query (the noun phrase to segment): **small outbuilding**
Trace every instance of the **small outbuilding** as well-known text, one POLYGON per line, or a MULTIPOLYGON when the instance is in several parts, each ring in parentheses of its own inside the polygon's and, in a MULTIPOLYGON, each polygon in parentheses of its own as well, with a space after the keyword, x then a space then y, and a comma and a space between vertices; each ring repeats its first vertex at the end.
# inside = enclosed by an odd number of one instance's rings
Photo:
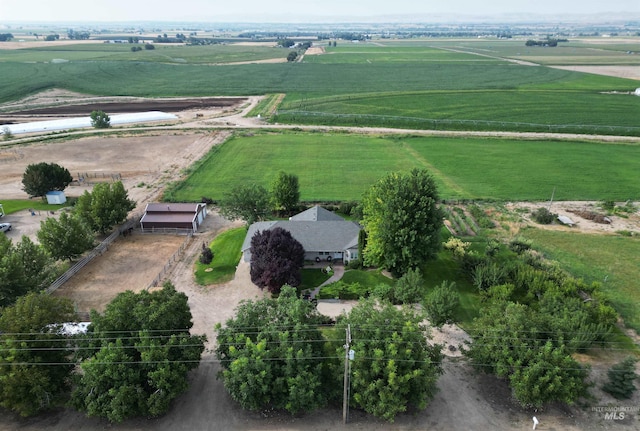
POLYGON ((63 191, 50 191, 46 193, 46 195, 47 203, 50 204, 54 205, 59 204, 64 204, 66 201, 66 197, 63 191))
POLYGON ((142 231, 147 232, 172 230, 190 232, 196 232, 206 217, 207 213, 206 204, 202 203, 150 203, 146 206, 144 214, 140 221, 142 231))

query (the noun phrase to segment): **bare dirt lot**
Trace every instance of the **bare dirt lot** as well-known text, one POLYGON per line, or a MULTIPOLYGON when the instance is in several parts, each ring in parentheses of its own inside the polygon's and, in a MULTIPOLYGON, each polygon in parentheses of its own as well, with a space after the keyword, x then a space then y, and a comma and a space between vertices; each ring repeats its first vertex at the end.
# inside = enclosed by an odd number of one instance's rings
POLYGON ((92 310, 103 312, 107 304, 119 293, 129 290, 136 292, 146 289, 161 271, 169 259, 187 239, 187 236, 136 234, 121 238, 112 244, 102 256, 93 260, 71 279, 54 292, 54 296, 60 296, 72 299, 78 312, 88 312, 92 310))
POLYGON ((87 101, 86 103, 66 104, 53 107, 33 108, 23 109, 5 113, 4 116, 21 115, 32 115, 52 117, 69 116, 79 116, 88 115, 95 110, 101 110, 110 114, 125 113, 131 113, 149 111, 178 112, 191 109, 201 109, 224 108, 235 106, 245 101, 245 98, 224 98, 212 97, 210 98, 193 98, 181 99, 177 98, 165 99, 160 98, 151 100, 145 99, 140 100, 134 99, 127 102, 105 101, 95 102, 87 101))
MULTIPOLYGON (((598 392, 597 401, 588 401, 585 409, 551 406, 543 411, 526 411, 515 404, 505 383, 492 377, 476 374, 462 358, 448 358, 444 365, 445 373, 439 380, 440 392, 425 411, 400 415, 394 424, 379 421, 356 411, 351 412, 349 425, 343 425, 340 407, 329 408, 298 417, 292 417, 272 412, 246 412, 230 399, 220 381, 215 378, 220 367, 209 349, 203 356, 203 363, 191 373, 189 390, 176 400, 168 414, 158 419, 138 419, 115 425, 89 418, 70 409, 61 409, 50 414, 27 420, 5 413, 0 416, 0 430, 100 430, 104 429, 123 430, 312 430, 515 430, 532 429, 531 416, 536 415, 540 421, 539 430, 623 430, 640 429, 639 414, 628 415, 624 421, 605 421, 604 413, 591 411, 590 406, 640 406, 640 395, 622 403, 598 392)), ((11 161, 0 164, 0 188, 3 198, 26 198, 20 187, 21 176, 27 164, 43 161, 60 163, 72 172, 94 171, 120 174, 131 197, 138 202, 138 211, 148 202, 156 198, 168 181, 180 178, 182 169, 188 166, 229 135, 227 131, 199 133, 167 130, 151 132, 145 136, 96 137, 25 146, 10 150, 0 150, 11 161)), ((56 293, 70 296, 83 308, 101 309, 118 291, 141 288, 154 277, 185 237, 145 237, 134 235, 119 240, 102 256, 56 293), (110 285, 113 290, 101 291, 110 285)), ((208 349, 214 348, 215 333, 213 327, 233 316, 235 308, 241 300, 261 298, 263 294, 250 280, 247 263, 240 261, 235 279, 222 285, 203 287, 196 285, 193 279, 193 266, 202 243, 212 240, 219 232, 240 224, 227 221, 212 210, 200 230, 168 276, 177 289, 188 295, 194 323, 192 333, 208 335, 208 349)), ((11 234, 18 238, 24 226, 36 226, 43 214, 35 216, 26 213, 11 216, 22 217, 11 234)), ((444 331, 436 336, 438 341, 464 339, 464 334, 444 331)), ((70 196, 80 195, 86 188, 77 186, 67 190, 70 196)), ((185 116, 193 119, 192 111, 182 111, 185 116)), ((233 117, 223 117, 218 121, 231 122, 233 117)))
POLYGON ((559 69, 582 72, 600 75, 617 77, 638 80, 640 80, 640 66, 615 65, 599 66, 572 66, 550 66, 559 69))
POLYGON ((550 205, 545 202, 525 202, 511 203, 506 205, 507 209, 520 212, 522 218, 525 223, 541 229, 566 231, 565 230, 577 231, 585 233, 614 234, 619 231, 626 231, 640 233, 640 213, 637 211, 624 217, 617 215, 609 215, 610 223, 599 223, 579 216, 576 212, 590 212, 602 214, 607 214, 598 206, 598 202, 574 201, 561 201, 555 202, 550 205), (568 226, 557 222, 547 225, 541 225, 532 220, 530 213, 540 207, 547 208, 552 213, 567 217, 576 223, 574 226, 568 226), (520 211, 524 209, 528 211, 525 213, 520 211))

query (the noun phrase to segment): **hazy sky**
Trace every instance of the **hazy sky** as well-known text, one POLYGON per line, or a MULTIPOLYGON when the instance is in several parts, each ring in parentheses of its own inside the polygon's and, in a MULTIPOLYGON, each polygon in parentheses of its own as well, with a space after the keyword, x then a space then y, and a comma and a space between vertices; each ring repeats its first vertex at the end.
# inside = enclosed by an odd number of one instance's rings
POLYGON ((300 1, 282 0, 63 0, 0 0, 0 24, 13 21, 194 21, 296 22, 344 20, 348 18, 374 19, 380 22, 384 17, 403 16, 409 19, 434 14, 446 14, 490 16, 500 14, 527 14, 554 15, 572 13, 577 14, 631 13, 636 15, 640 13, 640 0, 401 0, 306 0, 300 1))

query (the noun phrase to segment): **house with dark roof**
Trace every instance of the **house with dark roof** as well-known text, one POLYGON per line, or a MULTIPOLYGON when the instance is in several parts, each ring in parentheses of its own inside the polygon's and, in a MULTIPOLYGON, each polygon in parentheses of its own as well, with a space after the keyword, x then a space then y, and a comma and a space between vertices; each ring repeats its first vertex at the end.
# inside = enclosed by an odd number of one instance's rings
POLYGON ((203 222, 207 214, 206 204, 202 203, 150 203, 146 206, 144 214, 140 221, 142 231, 160 231, 168 229, 182 230, 196 232, 201 223, 203 222))
POLYGON ((330 262, 334 261, 347 263, 351 260, 358 258, 358 239, 359 233, 362 228, 358 223, 346 220, 334 213, 316 205, 309 209, 289 218, 289 220, 258 222, 250 226, 242 246, 245 261, 251 262, 251 238, 258 232, 279 227, 288 231, 303 247, 305 251, 305 260, 330 262))

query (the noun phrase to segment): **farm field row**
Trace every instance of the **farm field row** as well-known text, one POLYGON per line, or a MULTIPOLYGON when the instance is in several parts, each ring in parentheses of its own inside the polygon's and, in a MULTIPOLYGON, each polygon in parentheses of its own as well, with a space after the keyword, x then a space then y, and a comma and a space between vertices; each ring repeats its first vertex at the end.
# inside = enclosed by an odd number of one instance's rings
POLYGON ((555 188, 555 199, 562 200, 638 199, 640 195, 636 162, 640 156, 640 145, 558 141, 528 141, 503 139, 370 136, 318 133, 289 133, 275 134, 259 133, 251 136, 238 136, 215 148, 194 167, 186 180, 176 184, 165 192, 165 199, 176 201, 199 201, 204 196, 214 199, 221 199, 225 192, 238 185, 253 182, 268 187, 278 171, 283 170, 298 176, 300 180, 301 200, 306 201, 358 200, 366 189, 387 172, 421 167, 429 169, 435 176, 443 199, 546 200, 555 188))
POLYGON ((258 61, 272 59, 285 59, 289 51, 281 48, 273 47, 216 44, 204 46, 158 45, 152 50, 131 51, 132 46, 142 47, 144 45, 92 43, 53 45, 44 47, 13 50, 3 50, 0 44, 2 55, 0 62, 9 63, 23 62, 62 63, 73 61, 83 62, 105 62, 110 61, 191 64, 224 64, 228 63, 258 61))
MULTIPOLYGON (((508 58, 516 58, 522 41, 425 41, 415 42, 383 42, 356 44, 341 43, 338 47, 325 47, 324 55, 306 55, 302 63, 262 64, 236 64, 283 58, 288 50, 264 46, 229 45, 193 46, 161 46, 151 51, 131 52, 127 44, 78 44, 3 51, 0 67, 4 85, 0 89, 0 102, 16 100, 44 89, 59 88, 86 94, 106 96, 123 94, 144 97, 287 94, 273 121, 290 123, 384 126, 388 127, 534 131, 548 131, 632 135, 640 134, 635 120, 640 116, 640 99, 630 95, 639 84, 634 80, 601 76, 540 66, 534 67, 514 63, 508 58)), ((543 51, 563 64, 584 64, 594 58, 595 64, 635 64, 637 56, 626 54, 627 43, 594 49, 590 44, 576 42, 575 46, 543 51), (595 56, 583 57, 592 52, 621 57, 610 61, 595 56)))
POLYGON ((640 100, 627 92, 623 94, 586 91, 533 89, 509 90, 493 90, 424 91, 411 93, 341 96, 313 99, 299 98, 295 95, 287 97, 274 118, 276 122, 333 125, 354 125, 377 127, 402 127, 416 129, 496 130, 571 133, 640 135, 637 119, 640 114, 640 100))

